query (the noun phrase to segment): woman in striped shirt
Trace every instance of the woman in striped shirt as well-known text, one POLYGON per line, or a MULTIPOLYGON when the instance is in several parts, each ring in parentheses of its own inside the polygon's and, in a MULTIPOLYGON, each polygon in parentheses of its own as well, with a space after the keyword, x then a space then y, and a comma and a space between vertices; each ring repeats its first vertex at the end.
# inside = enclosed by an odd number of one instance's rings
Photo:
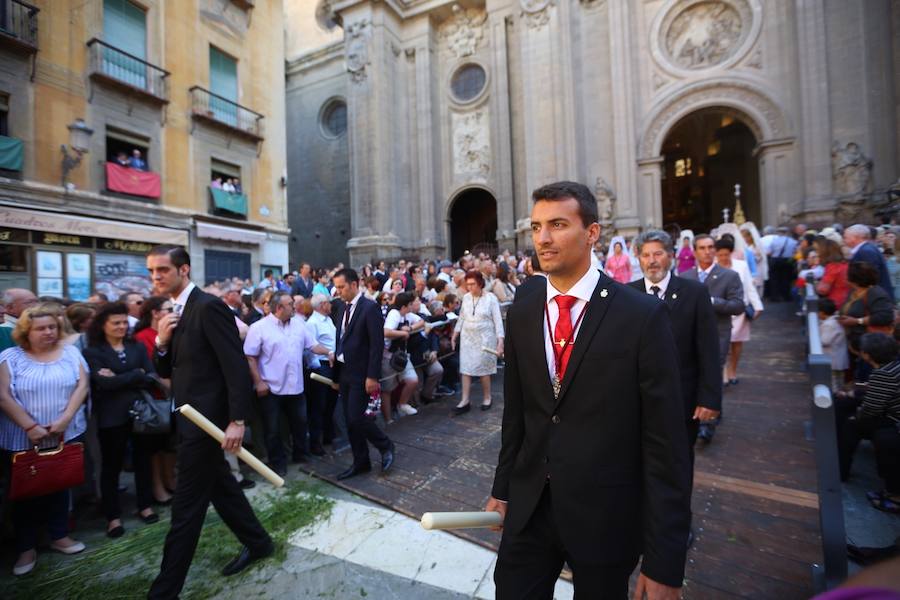
MULTIPOLYGON (((12 453, 38 446, 52 446, 62 441, 69 443, 81 440, 86 429, 86 422, 82 407, 88 391, 88 380, 86 363, 76 348, 61 342, 62 319, 56 306, 43 304, 23 311, 12 336, 18 346, 0 352, 0 448, 6 452, 6 460, 11 460, 12 453)), ((13 507, 18 555, 13 571, 14 575, 23 575, 34 569, 36 558, 37 524, 47 520, 52 549, 69 555, 84 551, 85 545, 68 537, 69 489, 49 495, 15 502, 13 507)))

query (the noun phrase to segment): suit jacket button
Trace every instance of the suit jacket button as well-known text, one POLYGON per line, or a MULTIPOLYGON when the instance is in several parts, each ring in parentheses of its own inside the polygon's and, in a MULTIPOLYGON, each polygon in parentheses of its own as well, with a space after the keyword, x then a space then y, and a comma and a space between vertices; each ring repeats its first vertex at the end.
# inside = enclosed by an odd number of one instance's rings
POLYGON ((551 422, 554 424, 559 424, 560 422, 560 418, 558 415, 554 414, 551 418, 551 422))
POLYGON ((549 457, 545 456, 543 459, 543 462, 546 464, 548 464, 550 461, 549 457))

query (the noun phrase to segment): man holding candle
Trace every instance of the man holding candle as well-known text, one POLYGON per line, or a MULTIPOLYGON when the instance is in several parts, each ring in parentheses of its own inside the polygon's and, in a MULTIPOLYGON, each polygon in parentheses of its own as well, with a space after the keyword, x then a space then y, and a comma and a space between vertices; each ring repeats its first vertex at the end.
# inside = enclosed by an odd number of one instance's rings
POLYGON ((160 376, 172 379, 173 394, 178 404, 189 403, 226 433, 221 445, 192 423, 179 415, 177 422, 179 441, 177 464, 178 481, 172 505, 171 527, 166 539, 160 574, 151 586, 149 599, 178 598, 192 560, 210 502, 244 546, 240 554, 223 569, 223 575, 232 575, 242 570, 255 560, 271 555, 275 548, 271 539, 258 520, 224 459, 222 449, 235 454, 240 450, 244 434, 244 420, 250 409, 251 378, 232 313, 221 300, 197 288, 190 280, 190 256, 181 246, 161 245, 152 249, 147 258, 147 264, 156 294, 172 297, 174 311, 159 320, 156 342, 156 365, 160 376))

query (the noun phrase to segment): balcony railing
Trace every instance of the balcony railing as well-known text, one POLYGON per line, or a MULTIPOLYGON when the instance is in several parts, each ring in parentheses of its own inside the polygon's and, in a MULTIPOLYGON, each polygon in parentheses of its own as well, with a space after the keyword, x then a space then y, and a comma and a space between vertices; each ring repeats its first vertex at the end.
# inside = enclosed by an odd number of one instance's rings
POLYGON ((131 91, 135 91, 150 99, 164 103, 168 103, 168 86, 167 79, 169 72, 142 59, 118 49, 94 37, 87 44, 90 55, 90 75, 92 79, 99 79, 131 91))
POLYGON ((38 20, 37 15, 40 9, 20 0, 0 0, 0 45, 10 45, 30 53, 36 53, 38 40, 37 33, 38 20))
POLYGON ((263 140, 263 115, 198 86, 193 86, 190 90, 192 97, 192 114, 194 118, 207 121, 215 125, 219 125, 258 141, 263 140))

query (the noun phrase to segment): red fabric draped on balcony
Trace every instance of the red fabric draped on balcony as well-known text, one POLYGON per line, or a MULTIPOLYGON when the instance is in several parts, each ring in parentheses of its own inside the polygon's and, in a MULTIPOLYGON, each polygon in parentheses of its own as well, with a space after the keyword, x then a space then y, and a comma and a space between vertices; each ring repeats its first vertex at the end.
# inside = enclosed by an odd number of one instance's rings
POLYGON ((152 198, 159 198, 161 194, 161 181, 160 174, 121 166, 116 163, 106 162, 107 189, 111 191, 152 198))

